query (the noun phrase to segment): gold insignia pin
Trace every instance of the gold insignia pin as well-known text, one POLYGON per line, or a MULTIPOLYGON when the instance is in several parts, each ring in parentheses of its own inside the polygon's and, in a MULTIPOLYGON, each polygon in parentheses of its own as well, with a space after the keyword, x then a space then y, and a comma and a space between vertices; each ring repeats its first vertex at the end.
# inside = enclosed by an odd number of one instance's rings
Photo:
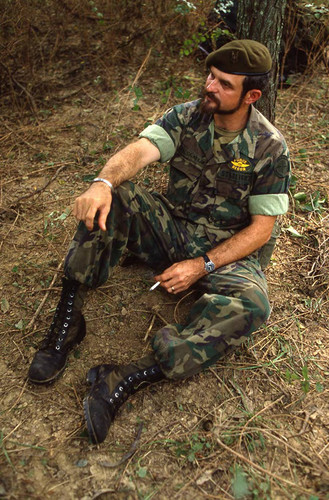
POLYGON ((245 160, 240 158, 241 159, 232 160, 231 162, 231 166, 233 170, 240 171, 240 172, 247 171, 250 165, 248 161, 245 160))

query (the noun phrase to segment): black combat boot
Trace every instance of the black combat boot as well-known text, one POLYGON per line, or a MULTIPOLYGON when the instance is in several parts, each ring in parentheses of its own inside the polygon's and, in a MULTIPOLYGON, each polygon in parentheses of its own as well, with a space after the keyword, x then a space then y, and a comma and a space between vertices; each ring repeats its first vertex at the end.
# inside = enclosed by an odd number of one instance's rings
POLYGON ((134 363, 127 365, 115 365, 109 364, 99 365, 90 369, 87 375, 87 382, 92 384, 91 391, 85 398, 83 403, 88 432, 91 440, 95 445, 104 441, 106 437, 110 426, 118 410, 128 397, 149 384, 161 380, 165 377, 160 368, 156 363, 154 356, 151 354, 134 363))
POLYGON ((84 318, 81 312, 85 295, 87 291, 87 287, 76 281, 63 278, 63 288, 60 300, 56 309, 51 326, 39 349, 35 354, 29 369, 28 378, 31 382, 38 384, 48 383, 54 381, 65 369, 68 354, 70 350, 74 346, 82 341, 86 332, 86 327, 84 318))

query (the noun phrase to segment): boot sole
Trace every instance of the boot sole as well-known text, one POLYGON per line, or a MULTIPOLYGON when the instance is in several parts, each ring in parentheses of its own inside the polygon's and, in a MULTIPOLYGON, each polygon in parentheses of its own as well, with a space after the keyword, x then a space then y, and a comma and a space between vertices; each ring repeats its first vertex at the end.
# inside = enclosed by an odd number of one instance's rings
POLYGON ((90 415, 89 408, 88 396, 86 396, 83 401, 83 406, 84 414, 87 426, 87 430, 89 435, 89 437, 93 444, 99 444, 96 436, 92 422, 90 415))
POLYGON ((53 383, 61 376, 65 369, 67 365, 67 363, 65 363, 65 364, 59 372, 58 372, 53 376, 48 379, 40 380, 34 379, 30 377, 28 377, 28 381, 34 384, 39 385, 49 385, 53 383))

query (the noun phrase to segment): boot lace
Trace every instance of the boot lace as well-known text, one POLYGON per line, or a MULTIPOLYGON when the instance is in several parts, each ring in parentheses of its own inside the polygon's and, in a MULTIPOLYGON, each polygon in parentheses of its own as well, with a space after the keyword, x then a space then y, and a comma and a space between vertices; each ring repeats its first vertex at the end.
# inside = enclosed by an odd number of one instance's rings
POLYGON ((75 296, 78 289, 78 283, 72 283, 69 288, 66 283, 63 286, 61 297, 54 314, 53 320, 47 333, 41 345, 41 349, 45 349, 51 347, 55 348, 56 351, 60 351, 63 347, 63 343, 67 336, 68 330, 72 320, 74 301, 75 296))
POLYGON ((158 365, 150 368, 143 370, 138 371, 130 375, 123 378, 122 382, 118 384, 112 393, 108 395, 105 395, 104 399, 110 404, 113 409, 112 411, 113 415, 116 413, 119 408, 128 397, 136 392, 140 389, 143 382, 147 382, 151 383, 159 379, 162 373, 158 365))

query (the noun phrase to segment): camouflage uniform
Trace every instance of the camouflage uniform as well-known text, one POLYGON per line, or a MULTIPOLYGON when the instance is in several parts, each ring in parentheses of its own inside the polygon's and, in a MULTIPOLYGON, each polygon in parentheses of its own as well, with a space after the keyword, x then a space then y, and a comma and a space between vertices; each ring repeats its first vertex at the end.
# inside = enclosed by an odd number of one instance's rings
MULTIPOLYGON (((65 264, 66 275, 94 288, 104 283, 126 248, 157 271, 162 271, 175 262, 199 256, 250 224, 251 215, 279 215, 286 212, 288 204, 287 194, 290 166, 287 147, 281 134, 252 106, 247 128, 230 143, 222 147, 220 155, 215 158, 213 153, 214 123, 212 117, 202 115, 199 110, 199 100, 173 107, 154 124, 146 128, 139 136, 147 138, 159 148, 162 162, 170 161, 170 177, 166 196, 148 192, 130 182, 125 182, 114 191, 111 211, 107 220, 107 232, 100 231, 97 224, 90 233, 81 222, 70 249, 65 264)), ((243 259, 218 269, 198 281, 195 285, 201 296, 192 307, 186 325, 170 324, 160 329, 151 340, 156 359, 167 378, 177 379, 189 376, 208 366, 242 342, 268 318, 270 312, 266 281, 260 265, 260 252, 256 252, 243 259)))

